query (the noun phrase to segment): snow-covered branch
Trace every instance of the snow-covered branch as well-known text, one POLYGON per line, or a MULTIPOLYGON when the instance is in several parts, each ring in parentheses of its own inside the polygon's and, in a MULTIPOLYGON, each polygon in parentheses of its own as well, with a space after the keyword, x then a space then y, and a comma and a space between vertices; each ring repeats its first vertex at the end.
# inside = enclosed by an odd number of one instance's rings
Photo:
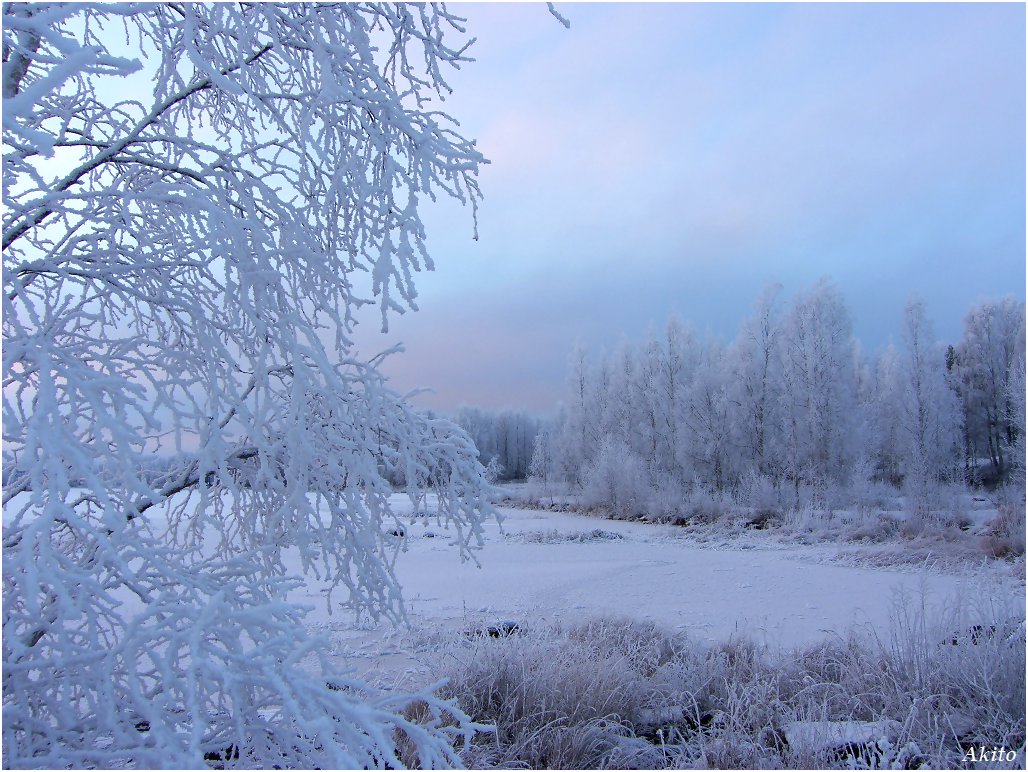
POLYGON ((348 340, 363 306, 377 305, 384 326, 390 312, 415 307, 414 274, 431 266, 419 206, 441 192, 476 207, 481 155, 432 104, 448 92, 443 69, 466 62, 466 42, 443 43, 464 28, 444 7, 364 4, 88 4, 4 7, 3 427, 5 460, 3 561, 4 763, 10 766, 203 766, 207 754, 237 754, 244 765, 355 768, 399 764, 395 732, 411 737, 423 766, 455 766, 452 738, 468 728, 467 718, 429 693, 422 695, 436 723, 417 725, 397 715, 409 701, 343 682, 304 631, 301 610, 283 601, 299 570, 326 587, 326 602, 365 615, 403 618, 402 598, 383 524, 394 520, 391 480, 402 479, 415 503, 432 493, 464 559, 480 544, 488 488, 473 445, 455 425, 421 416, 387 387, 375 360, 363 362, 348 340), (308 653, 321 663, 320 674, 297 664, 308 653), (155 452, 170 454, 159 475, 151 472, 155 452))

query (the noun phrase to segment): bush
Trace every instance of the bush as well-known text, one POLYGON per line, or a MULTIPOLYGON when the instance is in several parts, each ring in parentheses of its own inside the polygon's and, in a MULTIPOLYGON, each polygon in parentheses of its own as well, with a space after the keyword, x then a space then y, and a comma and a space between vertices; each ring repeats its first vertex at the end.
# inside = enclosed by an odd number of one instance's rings
POLYGON ((833 524, 833 513, 822 506, 817 506, 810 501, 798 508, 787 512, 784 519, 786 528, 793 531, 824 537, 833 524))
POLYGON ((1024 556, 1026 548, 1026 514, 1023 500, 1019 505, 1003 502, 998 505, 996 516, 991 520, 983 537, 983 547, 987 553, 994 557, 1000 558, 1024 556))
POLYGON ((686 518, 693 524, 711 524, 721 519, 733 509, 724 496, 697 485, 692 490, 684 503, 684 510, 686 518))
POLYGON ((752 469, 740 482, 737 498, 740 504, 751 508, 757 511, 777 511, 782 509, 782 504, 779 493, 775 488, 773 482, 769 476, 760 474, 752 469))
POLYGON ((655 472, 651 474, 650 481, 652 492, 651 500, 652 504, 652 513, 660 522, 673 522, 684 519, 682 512, 683 502, 688 496, 686 487, 681 482, 676 475, 665 472, 655 472))
POLYGON ((552 529, 545 531, 530 531, 522 533, 508 534, 506 538, 510 540, 534 544, 581 543, 591 543, 605 541, 614 541, 624 539, 620 533, 594 528, 589 531, 581 532, 563 532, 556 529, 552 529))
POLYGON ((608 437, 604 441, 596 458, 585 471, 582 495, 582 503, 588 507, 603 507, 609 509, 614 517, 622 518, 644 513, 651 493, 645 464, 639 456, 620 440, 608 437))
POLYGON ((464 759, 472 767, 523 765, 533 768, 592 768, 604 766, 617 736, 625 734, 623 722, 639 720, 646 690, 641 674, 634 669, 629 658, 612 646, 554 630, 541 635, 484 639, 453 676, 443 693, 470 707, 477 722, 496 725, 494 741, 466 749, 464 759))
POLYGON ((856 523, 844 532, 844 538, 850 541, 859 541, 877 543, 894 540, 898 535, 900 528, 900 521, 894 516, 887 513, 869 510, 862 511, 856 523))
POLYGON ((908 517, 901 529, 904 536, 911 537, 927 533, 936 534, 968 529, 972 523, 968 513, 972 502, 965 486, 909 476, 903 483, 904 504, 908 517))

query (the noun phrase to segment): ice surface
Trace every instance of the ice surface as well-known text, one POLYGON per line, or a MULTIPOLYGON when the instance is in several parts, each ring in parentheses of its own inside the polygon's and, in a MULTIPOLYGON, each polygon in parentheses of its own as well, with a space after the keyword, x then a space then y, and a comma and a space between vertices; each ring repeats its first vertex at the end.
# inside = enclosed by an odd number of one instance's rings
MULTIPOLYGON (((748 637, 773 648, 803 646, 832 636, 847 637, 851 631, 887 640, 895 607, 905 599, 941 611, 988 596, 990 604, 1023 613, 1023 586, 984 567, 977 574, 959 575, 908 566, 892 569, 833 564, 834 544, 791 546, 753 540, 741 545, 701 546, 683 539, 681 528, 602 519, 581 514, 504 508, 503 533, 495 523, 488 524, 480 567, 457 560, 444 531, 432 523, 408 526, 408 551, 400 556, 396 568, 414 628, 473 629, 502 620, 516 620, 526 631, 559 622, 571 623, 603 616, 653 622, 703 643, 748 637), (622 535, 621 539, 588 540, 587 535, 598 527, 622 535), (553 539, 554 532, 580 538, 553 539)), ((341 653, 360 647, 364 658, 376 659, 375 636, 388 635, 384 629, 348 634, 345 616, 328 618, 321 603, 310 618, 346 638, 341 653)), ((414 664, 393 647, 395 655, 362 665, 386 672, 414 664)), ((314 602, 317 588, 307 587, 308 600, 314 602)))

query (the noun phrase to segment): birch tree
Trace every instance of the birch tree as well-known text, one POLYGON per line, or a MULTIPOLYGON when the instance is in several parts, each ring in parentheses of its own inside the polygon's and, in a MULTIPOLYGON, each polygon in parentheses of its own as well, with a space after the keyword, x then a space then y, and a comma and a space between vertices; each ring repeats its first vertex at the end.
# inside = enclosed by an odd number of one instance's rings
POLYGON ((1007 296, 1000 300, 982 302, 971 309, 964 319, 964 335, 956 349, 956 365, 967 421, 968 451, 973 464, 980 458, 989 461, 994 479, 1003 480, 1009 470, 1011 453, 1018 446, 1017 389, 1011 389, 1011 384, 1024 376, 1014 372, 1024 370, 1025 304, 1007 296))
POLYGON ((330 669, 323 643, 305 637, 301 609, 283 600, 298 583, 286 553, 331 592, 325 602, 373 617, 403 618, 402 598, 381 524, 394 518, 387 475, 400 472, 416 505, 431 488, 465 558, 480 541, 485 486, 472 444, 453 424, 419 415, 383 384, 378 358, 359 357, 349 338, 360 316, 375 309, 384 329, 390 315, 416 308, 415 273, 432 268, 419 211, 424 201, 443 195, 476 206, 481 154, 436 107, 448 91, 445 72, 468 61, 462 20, 441 7, 356 4, 11 4, 3 9, 3 438, 5 459, 17 472, 5 476, 3 546, 3 759, 5 767, 200 767, 214 758, 241 766, 348 768, 400 766, 399 743, 407 743, 421 766, 455 767, 454 734, 470 730, 464 716, 426 690, 427 719, 417 724, 400 714, 413 697, 374 691, 330 669), (162 475, 146 474, 147 458, 157 451, 178 453, 162 475), (321 672, 298 666, 307 657, 321 672))
POLYGON ((866 406, 869 416, 869 449, 875 461, 875 472, 878 479, 897 487, 902 481, 906 460, 906 446, 903 440, 903 432, 899 418, 904 398, 903 389, 904 381, 902 356, 895 346, 890 344, 876 358, 874 384, 871 396, 866 406))
POLYGON ((720 493, 725 490, 728 484, 734 480, 734 468, 731 444, 731 404, 728 396, 727 369, 724 364, 724 349, 717 343, 712 342, 705 346, 688 393, 685 423, 688 428, 690 437, 689 450, 692 467, 720 493))
POLYGON ((778 297, 783 289, 780 284, 770 284, 759 296, 753 316, 745 321, 731 349, 728 361, 731 383, 730 390, 735 419, 735 433, 745 459, 755 466, 760 475, 775 476, 778 464, 775 451, 778 439, 776 428, 778 417, 776 410, 780 403, 781 359, 780 344, 781 322, 778 317, 778 297))
POLYGON ((793 481, 797 496, 802 482, 823 484, 844 482, 859 452, 858 411, 854 348, 848 312, 838 291, 827 279, 823 279, 811 290, 797 296, 785 321, 783 331, 783 405, 784 463, 786 475, 793 481))
POLYGON ((683 325, 678 316, 672 316, 666 325, 664 346, 660 348, 658 379, 659 400, 662 406, 659 429, 661 437, 657 467, 665 478, 677 487, 681 487, 684 481, 688 479, 692 470, 687 468, 686 460, 691 449, 684 416, 687 409, 688 390, 697 365, 698 355, 698 346, 692 329, 683 325))
POLYGON ((905 358, 902 374, 903 381, 899 390, 901 397, 897 423, 903 436, 905 474, 915 488, 952 476, 957 459, 962 426, 959 403, 946 378, 944 354, 936 344, 931 323, 926 316, 923 301, 911 300, 904 310, 903 335, 905 358))

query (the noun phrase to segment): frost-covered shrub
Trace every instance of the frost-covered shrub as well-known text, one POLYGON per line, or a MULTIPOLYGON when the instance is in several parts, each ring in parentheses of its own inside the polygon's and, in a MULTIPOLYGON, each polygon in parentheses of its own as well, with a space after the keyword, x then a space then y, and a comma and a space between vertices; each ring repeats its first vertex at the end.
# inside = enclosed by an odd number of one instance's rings
POLYGON ((493 484, 500 480, 504 473, 504 467, 499 461, 498 456, 493 456, 489 461, 485 468, 485 478, 489 483, 493 484))
POLYGON ((794 484, 786 486, 785 499, 789 510, 798 511, 808 507, 812 509, 826 509, 825 483, 816 483, 802 482, 798 486, 794 484))
POLYGON ((623 536, 619 533, 596 528, 589 531, 568 533, 552 529, 545 531, 531 531, 518 534, 511 534, 507 536, 508 540, 513 540, 537 544, 580 543, 587 543, 622 540, 623 536))
POLYGON ((900 520, 888 513, 873 510, 860 512, 855 522, 842 533, 845 539, 852 541, 862 541, 876 543, 888 541, 896 539, 900 530, 900 520))
POLYGON ((903 481, 902 489, 906 511, 908 516, 905 529, 912 534, 918 533, 931 524, 931 514, 933 509, 937 509, 940 502, 938 492, 937 483, 922 474, 909 474, 903 481))
POLYGON ((784 519, 786 528, 798 532, 823 536, 834 526, 839 525, 834 520, 832 512, 822 507, 817 506, 809 501, 797 509, 793 509, 787 512, 784 519))
MULTIPOLYGON (((615 649, 567 636, 558 632, 535 637, 521 636, 483 640, 454 671, 442 693, 470 711, 479 723, 495 725, 496 735, 464 753, 464 761, 473 767, 518 765, 533 768, 585 769, 607 766, 602 762, 613 746, 614 737, 624 734, 620 723, 638 717, 645 692, 641 676, 633 670, 630 660, 615 649)), ((461 650, 452 654, 461 658, 461 650)))
POLYGON ((1025 555, 1026 545, 1026 520, 1025 507, 1023 501, 1020 505, 1003 502, 998 505, 995 517, 990 521, 982 538, 982 545, 986 552, 992 556, 1001 558, 1021 556, 1025 555))
POLYGON ((758 511, 772 511, 780 509, 782 504, 779 493, 776 489, 772 480, 768 475, 759 474, 756 470, 752 470, 741 479, 738 490, 737 499, 740 504, 758 511))
POLYGON ((862 515, 888 508, 891 500, 896 493, 885 483, 875 479, 874 464, 866 458, 862 458, 856 465, 850 479, 848 491, 846 495, 847 505, 853 507, 862 515))
POLYGON ((780 491, 776 489, 770 477, 751 471, 741 482, 736 498, 740 504, 749 509, 751 514, 747 516, 744 523, 747 527, 761 529, 779 526, 783 521, 783 515, 784 507, 781 498, 780 491))
POLYGON ((970 493, 964 485, 959 483, 945 483, 940 488, 940 495, 942 499, 940 503, 940 512, 941 520, 947 528, 954 528, 964 531, 968 530, 973 526, 973 521, 969 514, 972 508, 972 498, 970 493))
POLYGON ((662 521, 673 522, 679 518, 683 518, 683 503, 686 499, 688 494, 688 488, 682 484, 678 476, 664 472, 651 472, 651 504, 652 514, 662 521))
POLYGON ((732 510, 731 502, 726 495, 712 491, 700 485, 696 485, 692 489, 684 503, 684 514, 690 523, 699 524, 711 524, 721 519, 732 510))
POLYGON ((906 516, 901 525, 901 534, 906 537, 927 536, 939 536, 945 538, 952 538, 956 531, 968 529, 973 524, 968 514, 970 498, 962 486, 912 476, 905 480, 903 486, 903 505, 906 516))
POLYGON ((603 443, 594 460, 585 471, 582 492, 582 503, 588 507, 607 507, 615 517, 627 517, 645 512, 650 496, 647 470, 641 458, 621 441, 608 437, 603 443))

